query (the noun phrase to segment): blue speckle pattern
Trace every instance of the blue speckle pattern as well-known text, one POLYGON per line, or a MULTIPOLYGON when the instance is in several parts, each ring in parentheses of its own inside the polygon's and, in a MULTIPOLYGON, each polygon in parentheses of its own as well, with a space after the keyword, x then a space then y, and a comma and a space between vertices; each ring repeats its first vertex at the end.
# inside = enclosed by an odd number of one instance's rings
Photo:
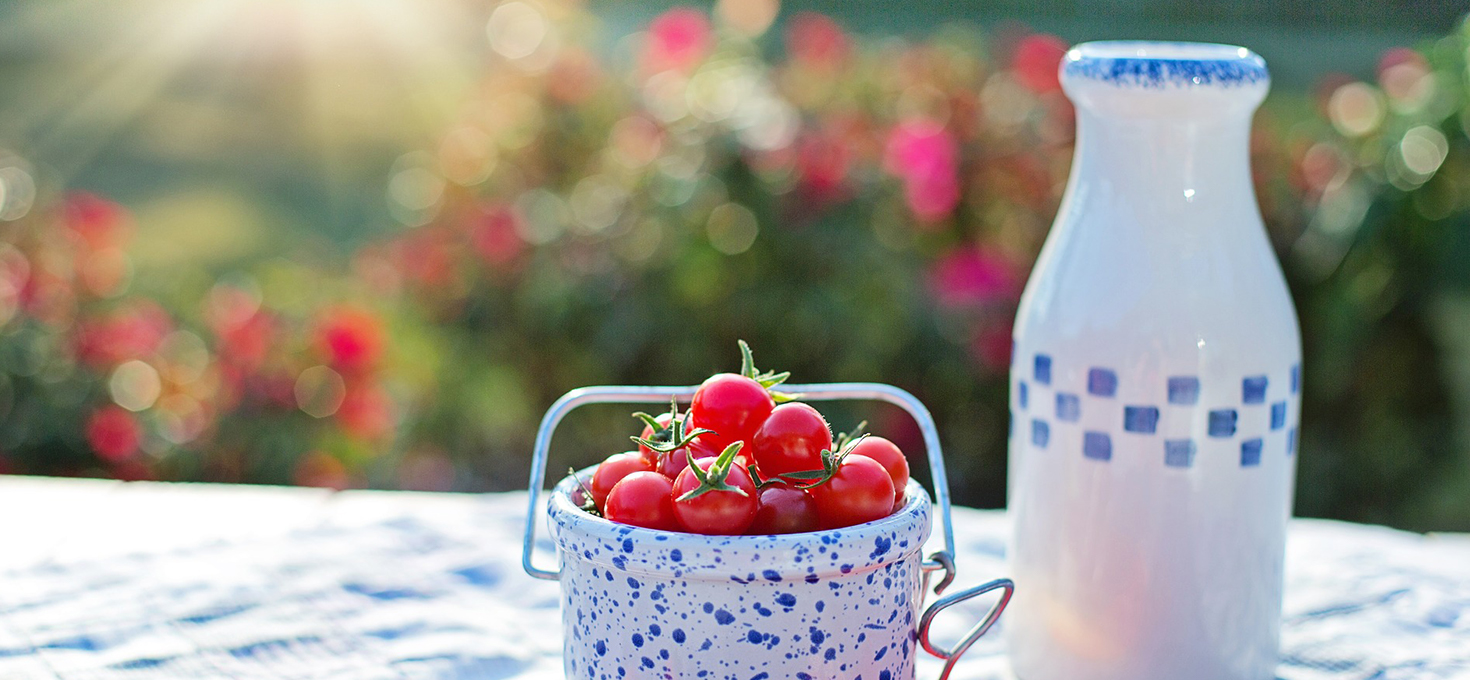
POLYGON ((553 492, 548 516, 562 562, 561 582, 565 677, 577 680, 629 678, 914 678, 919 605, 920 549, 931 527, 928 494, 914 482, 907 488, 907 504, 894 515, 868 524, 829 531, 779 536, 707 536, 655 531, 615 524, 586 514, 571 504, 572 479, 567 478, 553 492))
POLYGON ((1301 368, 1299 363, 1291 367, 1289 375, 1291 393, 1295 395, 1300 392, 1301 376, 1301 368))
POLYGON ((1122 87, 1135 87, 1151 89, 1162 89, 1166 87, 1236 87, 1270 81, 1269 73, 1263 60, 1255 54, 1247 52, 1245 56, 1209 59, 1175 59, 1131 56, 1119 57, 1094 56, 1075 50, 1068 54, 1063 66, 1064 78, 1083 78, 1122 87))
POLYGON ((1199 378, 1193 376, 1178 376, 1167 378, 1167 403, 1178 405, 1194 405, 1198 403, 1200 388, 1199 378))
POLYGON ((1116 373, 1110 369, 1100 368, 1093 368, 1089 370, 1087 382, 1087 391, 1090 395, 1105 397, 1113 397, 1116 393, 1118 382, 1116 373))
POLYGON ((1038 383, 1045 385, 1051 385, 1051 369, 1052 361, 1050 356, 1042 354, 1037 354, 1034 359, 1033 379, 1038 383))
POLYGON ((1124 410, 1124 431, 1145 434, 1152 434, 1156 432, 1160 412, 1157 407, 1147 406, 1127 406, 1124 410))
POLYGON ((1018 382, 1017 389, 1018 401, 1020 408, 1024 410, 1028 408, 1028 389, 1027 384, 1024 380, 1018 382))
POLYGON ((1079 396, 1075 394, 1065 393, 1058 392, 1056 396, 1055 414, 1057 419, 1064 422, 1076 422, 1080 419, 1081 411, 1081 404, 1079 396))
POLYGON ((1299 363, 1275 372, 1256 372, 1215 381, 1211 390, 1199 375, 1177 374, 1133 382, 1108 365, 1079 366, 1060 360, 1055 353, 1029 353, 1033 377, 1044 376, 1048 384, 1034 382, 1018 395, 1024 411, 1032 400, 1039 406, 1029 417, 1009 410, 1012 420, 1007 436, 1018 446, 1082 453, 1083 458, 1095 461, 1138 460, 1140 455, 1158 465, 1161 445, 1163 467, 1184 470, 1238 457, 1242 468, 1266 466, 1270 460, 1293 456, 1297 447, 1296 405, 1299 382, 1299 363), (1055 404, 1052 415, 1042 412, 1046 403, 1055 404))
POLYGON ((1167 467, 1187 468, 1192 466, 1197 448, 1195 442, 1190 439, 1181 439, 1177 440, 1164 440, 1165 456, 1164 462, 1167 467))
POLYGON ((1112 455, 1111 439, 1107 433, 1088 431, 1083 434, 1083 453, 1086 458, 1102 461, 1109 461, 1112 455))

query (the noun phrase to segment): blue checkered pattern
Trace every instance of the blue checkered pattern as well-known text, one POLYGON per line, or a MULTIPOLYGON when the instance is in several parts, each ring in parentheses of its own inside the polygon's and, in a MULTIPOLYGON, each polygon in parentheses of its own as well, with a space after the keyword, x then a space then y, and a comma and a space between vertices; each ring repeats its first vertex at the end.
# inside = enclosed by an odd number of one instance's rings
MULTIPOLYGON (((1161 422, 1169 409, 1204 408, 1204 434, 1208 439, 1238 442, 1240 468, 1260 467, 1266 455, 1293 456, 1297 445, 1297 426, 1288 427, 1289 399, 1300 391, 1300 365, 1288 368, 1283 386, 1280 380, 1275 388, 1268 374, 1249 375, 1238 378, 1238 400, 1229 404, 1201 404, 1202 385, 1199 376, 1185 375, 1168 376, 1161 386, 1162 404, 1122 404, 1122 416, 1114 431, 1090 429, 1081 432, 1081 455, 1089 460, 1105 462, 1114 458, 1114 440, 1117 436, 1160 437, 1161 422), (1284 448, 1278 438, 1272 446, 1263 435, 1287 429, 1284 448), (1262 430, 1252 430, 1259 423, 1262 430)), ((1117 371, 1105 366, 1087 366, 1082 384, 1058 384, 1058 376, 1076 375, 1067 371, 1057 373, 1054 355, 1037 353, 1021 364, 1030 367, 1030 379, 1043 393, 1035 395, 1024 377, 1016 382, 1016 407, 1011 416, 1029 420, 1029 443, 1039 449, 1056 448, 1054 427, 1081 425, 1092 401, 1101 406, 1119 396, 1120 382, 1117 371), (1051 400, 1045 399, 1047 388, 1056 390, 1051 400), (1055 404, 1048 414, 1047 403, 1055 404)), ((1193 468, 1200 445, 1194 439, 1166 438, 1161 441, 1162 463, 1169 468, 1193 468)))

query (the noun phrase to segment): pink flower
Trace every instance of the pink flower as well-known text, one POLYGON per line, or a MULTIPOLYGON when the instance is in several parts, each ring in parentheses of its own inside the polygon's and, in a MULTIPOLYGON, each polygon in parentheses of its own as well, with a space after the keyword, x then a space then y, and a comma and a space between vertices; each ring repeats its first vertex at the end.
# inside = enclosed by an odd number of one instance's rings
POLYGON ((1034 34, 1024 38, 1019 42, 1013 55, 1011 68, 1018 82, 1032 91, 1040 94, 1060 90, 1059 66, 1067 50, 1067 43, 1052 35, 1034 34))
POLYGON ((902 178, 905 184, 905 199, 911 210, 923 221, 932 222, 945 218, 953 211, 960 199, 960 187, 958 175, 959 146, 951 133, 940 125, 926 120, 912 120, 900 124, 891 134, 888 142, 885 166, 888 171, 902 178))
POLYGON ((518 216, 510 209, 502 207, 488 208, 472 219, 470 227, 470 239, 474 248, 487 264, 494 266, 501 266, 509 264, 519 256, 525 245, 517 230, 518 216))
POLYGON ((787 32, 787 50, 795 62, 805 66, 827 69, 836 68, 846 61, 852 49, 851 40, 839 25, 827 16, 810 12, 799 12, 793 17, 787 32))
POLYGON ((647 72, 652 73, 673 69, 686 70, 703 60, 712 48, 714 37, 710 21, 703 12, 689 7, 675 7, 655 18, 649 25, 647 42, 644 48, 643 65, 647 72))
POLYGON ((930 283, 937 300, 941 306, 953 308, 982 306, 989 303, 1012 300, 1018 294, 1022 283, 1019 273, 1008 260, 992 250, 961 246, 940 257, 931 270, 930 283))

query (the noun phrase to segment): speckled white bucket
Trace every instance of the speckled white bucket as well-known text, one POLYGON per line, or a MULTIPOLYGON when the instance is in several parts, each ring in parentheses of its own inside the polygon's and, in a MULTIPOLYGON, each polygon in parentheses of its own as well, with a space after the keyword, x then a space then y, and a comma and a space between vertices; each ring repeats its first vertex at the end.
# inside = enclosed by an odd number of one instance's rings
POLYGON ((570 498, 576 483, 568 476, 553 490, 549 507, 551 529, 560 557, 566 677, 581 680, 631 678, 738 678, 742 680, 861 678, 872 680, 912 680, 921 603, 921 548, 930 531, 930 500, 921 485, 909 484, 906 506, 885 519, 837 530, 774 536, 710 536, 651 530, 617 524, 581 511, 570 498))

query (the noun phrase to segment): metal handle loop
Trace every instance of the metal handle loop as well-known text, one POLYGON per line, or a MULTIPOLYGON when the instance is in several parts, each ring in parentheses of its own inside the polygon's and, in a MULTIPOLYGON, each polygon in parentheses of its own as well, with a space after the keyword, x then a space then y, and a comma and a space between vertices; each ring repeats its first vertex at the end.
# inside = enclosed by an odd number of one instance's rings
POLYGON ((992 627, 1008 604, 1014 592, 1014 583, 1009 579, 997 579, 981 585, 955 593, 937 600, 928 607, 921 616, 918 631, 918 640, 923 649, 933 655, 946 661, 939 680, 947 680, 954 666, 962 655, 981 637, 992 627), (953 605, 996 589, 1004 589, 1004 593, 983 619, 970 629, 966 635, 952 648, 947 650, 936 647, 929 638, 932 621, 943 610, 953 605))
MULTIPOLYGON (((534 446, 528 491, 527 519, 523 545, 522 567, 531 577, 557 581, 561 572, 539 568, 533 563, 533 551, 539 516, 540 499, 552 434, 566 414, 580 406, 593 403, 660 404, 677 397, 681 402, 689 402, 698 386, 594 386, 572 390, 555 401, 540 421, 534 446)), ((866 400, 883 401, 903 408, 919 425, 924 441, 941 520, 944 550, 924 563, 925 572, 944 567, 952 574, 955 550, 948 483, 935 422, 929 411, 914 395, 898 387, 876 383, 827 383, 804 385, 782 385, 782 391, 800 394, 803 401, 866 400)))

